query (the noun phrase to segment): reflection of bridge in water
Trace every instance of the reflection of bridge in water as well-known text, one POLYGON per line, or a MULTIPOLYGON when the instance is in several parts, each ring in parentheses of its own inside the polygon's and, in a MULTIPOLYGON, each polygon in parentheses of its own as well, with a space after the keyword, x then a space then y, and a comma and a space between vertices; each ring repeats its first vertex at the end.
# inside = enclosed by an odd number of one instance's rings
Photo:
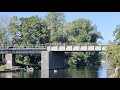
POLYGON ((41 70, 52 69, 57 69, 64 68, 65 55, 64 52, 102 52, 100 51, 104 52, 107 46, 108 45, 86 45, 82 44, 81 46, 81 44, 77 45, 70 45, 62 44, 60 45, 30 45, 26 46, 12 45, 13 46, 6 45, 6 46, 4 45, 0 46, 0 54, 5 54, 5 60, 7 61, 6 64, 7 68, 12 68, 13 65, 14 67, 15 61, 15 55, 18 54, 41 54, 41 70))

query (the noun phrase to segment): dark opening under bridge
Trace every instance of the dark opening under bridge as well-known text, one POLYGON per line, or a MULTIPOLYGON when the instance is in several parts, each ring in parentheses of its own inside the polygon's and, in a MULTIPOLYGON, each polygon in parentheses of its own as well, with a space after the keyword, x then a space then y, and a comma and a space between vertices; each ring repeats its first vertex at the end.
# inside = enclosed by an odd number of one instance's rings
POLYGON ((96 52, 94 51, 98 52, 105 51, 105 50, 107 46, 108 45, 67 45, 63 44, 65 45, 30 45, 26 46, 12 45, 13 46, 8 45, 4 46, 6 45, 1 45, 0 48, 0 54, 5 54, 5 56, 6 64, 7 68, 12 68, 13 65, 14 67, 15 61, 15 54, 40 54, 41 52, 41 70, 48 69, 55 69, 64 68, 64 64, 65 56, 64 52, 94 52, 92 51, 96 52))

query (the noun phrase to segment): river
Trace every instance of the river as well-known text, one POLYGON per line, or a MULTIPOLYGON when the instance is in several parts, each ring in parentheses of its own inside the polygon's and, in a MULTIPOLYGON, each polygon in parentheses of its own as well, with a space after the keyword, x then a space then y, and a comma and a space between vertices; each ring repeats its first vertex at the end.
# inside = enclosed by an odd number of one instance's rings
POLYGON ((90 69, 90 67, 78 68, 79 69, 74 68, 62 69, 55 71, 54 70, 44 71, 44 73, 41 73, 41 70, 35 70, 32 72, 22 72, 24 71, 18 72, 14 72, 4 73, 0 73, 0 78, 107 78, 107 76, 106 63, 104 62, 102 62, 100 66, 95 68, 91 67, 90 69))

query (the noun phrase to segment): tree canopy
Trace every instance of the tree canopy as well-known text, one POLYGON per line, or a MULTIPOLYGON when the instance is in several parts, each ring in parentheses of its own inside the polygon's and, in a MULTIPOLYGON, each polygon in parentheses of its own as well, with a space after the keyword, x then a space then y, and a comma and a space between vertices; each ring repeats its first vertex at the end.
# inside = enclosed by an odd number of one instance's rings
POLYGON ((115 37, 114 41, 110 41, 108 45, 109 45, 106 50, 106 54, 108 62, 109 62, 110 66, 116 68, 114 67, 120 66, 120 26, 119 24, 113 32, 113 34, 115 37))
MULTIPOLYGON (((97 27, 88 19, 83 18, 79 18, 71 22, 66 22, 65 20, 65 16, 63 12, 48 12, 44 18, 38 17, 39 16, 23 17, 19 18, 16 16, 4 18, 6 19, 4 20, 0 20, 0 43, 3 44, 8 44, 6 43, 13 44, 25 45, 36 44, 57 43, 77 44, 78 43, 89 43, 89 44, 98 42, 98 39, 102 39, 101 33, 97 31, 97 27), (5 23, 6 21, 7 23, 5 23)), ((100 56, 99 52, 76 52, 74 53, 66 53, 66 64, 69 66, 74 66, 78 67, 79 66, 92 64, 94 65, 99 63, 100 61, 100 56)), ((16 58, 16 59, 26 63, 38 63, 41 60, 37 58, 40 56, 38 55, 27 55, 29 56, 23 55, 24 56, 18 55, 16 58), (37 60, 34 62, 33 58, 34 59, 37 60)), ((3 19, 2 17, 1 19, 3 19)))

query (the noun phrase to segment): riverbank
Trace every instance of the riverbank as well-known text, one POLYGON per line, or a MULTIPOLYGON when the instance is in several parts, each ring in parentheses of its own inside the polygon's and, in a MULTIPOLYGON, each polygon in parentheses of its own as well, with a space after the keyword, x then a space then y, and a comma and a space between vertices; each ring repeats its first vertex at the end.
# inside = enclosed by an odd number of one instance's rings
POLYGON ((24 69, 25 68, 20 68, 20 66, 15 66, 11 69, 6 68, 6 67, 7 66, 4 65, 0 66, 0 71, 1 73, 6 72, 10 72, 23 71, 24 69))
POLYGON ((0 73, 12 72, 21 71, 19 70, 0 70, 0 73))

